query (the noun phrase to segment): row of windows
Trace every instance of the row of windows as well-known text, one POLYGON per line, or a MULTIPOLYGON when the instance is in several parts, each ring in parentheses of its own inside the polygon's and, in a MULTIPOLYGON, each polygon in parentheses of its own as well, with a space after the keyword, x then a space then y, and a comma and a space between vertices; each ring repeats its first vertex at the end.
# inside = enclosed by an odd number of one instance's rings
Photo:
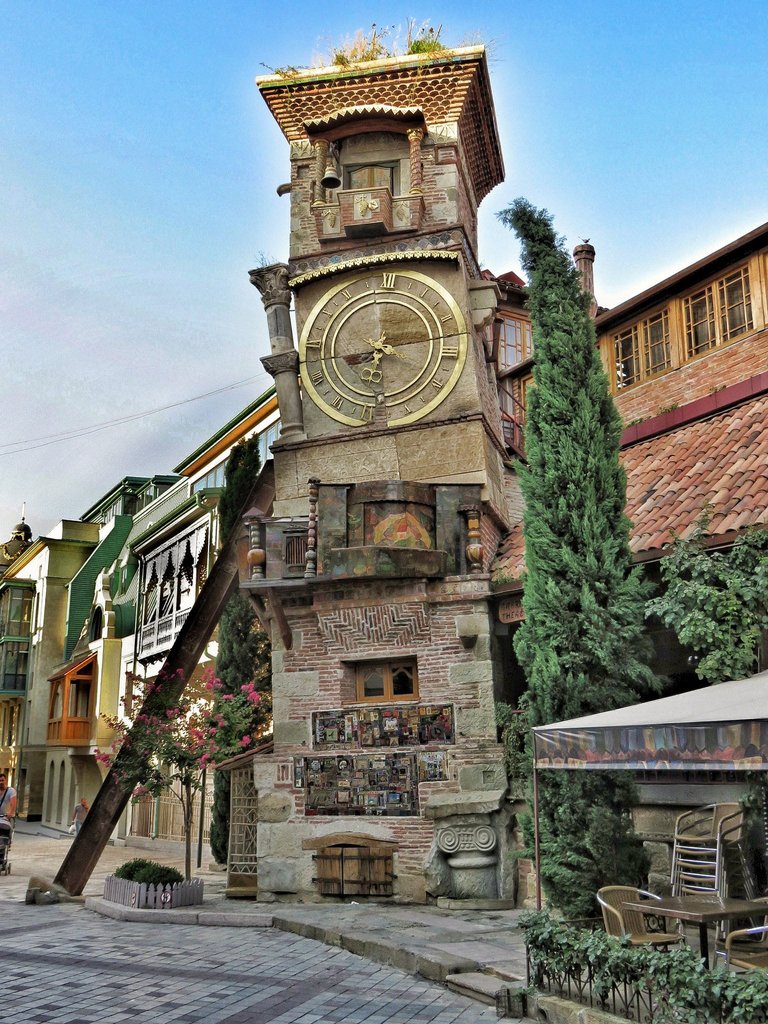
MULTIPOLYGON (((683 320, 683 360, 691 359, 729 341, 754 328, 748 267, 744 266, 685 297, 682 302, 683 320)), ((616 370, 616 388, 620 390, 671 368, 673 359, 670 335, 670 319, 669 308, 665 308, 613 335, 613 352, 616 370)))
MULTIPOLYGON (((195 493, 203 489, 220 488, 225 487, 225 476, 226 460, 224 460, 192 485, 192 492, 195 493)), ((268 447, 278 439, 280 432, 280 421, 278 419, 258 435, 259 455, 262 466, 272 456, 268 447)))

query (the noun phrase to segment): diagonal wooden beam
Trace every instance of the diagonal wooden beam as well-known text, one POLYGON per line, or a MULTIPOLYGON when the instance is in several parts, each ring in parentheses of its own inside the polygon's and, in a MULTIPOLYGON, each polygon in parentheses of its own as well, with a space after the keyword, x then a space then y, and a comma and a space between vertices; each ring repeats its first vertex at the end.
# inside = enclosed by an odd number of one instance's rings
MULTIPOLYGON (((145 699, 139 714, 157 714, 177 702, 199 661, 224 608, 238 585, 237 543, 242 539, 242 530, 235 528, 230 538, 220 552, 204 585, 165 661, 160 673, 165 682, 145 699)), ((80 895, 88 881, 137 785, 142 781, 142 774, 130 762, 129 758, 119 751, 95 798, 81 829, 68 851, 53 882, 72 896, 80 895)), ((271 468, 268 464, 260 475, 256 485, 243 506, 242 514, 266 491, 269 498, 271 468)))

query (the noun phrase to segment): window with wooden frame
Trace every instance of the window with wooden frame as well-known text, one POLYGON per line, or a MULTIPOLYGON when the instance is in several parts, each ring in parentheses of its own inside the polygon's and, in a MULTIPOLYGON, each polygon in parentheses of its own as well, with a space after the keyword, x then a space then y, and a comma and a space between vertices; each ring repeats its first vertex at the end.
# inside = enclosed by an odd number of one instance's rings
POLYGON ((754 328, 748 267, 744 266, 696 291, 683 299, 687 357, 691 358, 754 328))
POLYGON ((614 346, 616 366, 616 385, 618 389, 622 389, 638 382, 641 378, 639 351, 639 333, 637 325, 633 325, 614 336, 614 346))
POLYGON ((664 309, 644 320, 642 325, 643 337, 643 356, 645 373, 650 376, 671 368, 671 353, 668 310, 664 309))
POLYGON ((668 310, 665 308, 614 335, 614 353, 616 365, 616 388, 620 390, 637 383, 643 379, 671 368, 671 352, 668 310))
POLYGON ((347 167, 344 170, 345 181, 343 186, 348 189, 361 189, 388 188, 391 194, 395 196, 398 183, 398 177, 397 172, 400 166, 395 162, 389 163, 377 163, 347 167))
POLYGON ((405 659, 400 661, 362 662, 355 665, 356 699, 361 702, 366 701, 377 702, 418 699, 418 690, 417 667, 415 659, 405 659))
POLYGON ((497 364, 499 370, 509 369, 531 358, 533 354, 532 327, 530 321, 519 317, 503 314, 497 319, 499 334, 498 341, 497 364))

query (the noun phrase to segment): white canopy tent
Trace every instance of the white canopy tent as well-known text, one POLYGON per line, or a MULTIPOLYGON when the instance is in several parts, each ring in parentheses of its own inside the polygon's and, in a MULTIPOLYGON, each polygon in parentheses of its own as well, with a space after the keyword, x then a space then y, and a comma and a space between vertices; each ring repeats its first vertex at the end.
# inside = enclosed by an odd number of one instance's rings
POLYGON ((538 770, 635 770, 674 771, 691 770, 768 771, 768 675, 768 670, 750 678, 706 686, 689 692, 534 728, 534 803, 537 906, 541 905, 538 788, 538 770))

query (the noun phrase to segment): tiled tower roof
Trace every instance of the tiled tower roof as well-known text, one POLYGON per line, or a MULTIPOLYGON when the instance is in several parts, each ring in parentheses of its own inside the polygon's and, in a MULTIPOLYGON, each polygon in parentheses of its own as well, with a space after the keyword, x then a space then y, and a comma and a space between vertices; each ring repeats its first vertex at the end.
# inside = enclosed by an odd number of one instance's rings
POLYGON ((323 122, 329 123, 338 113, 355 107, 374 108, 383 106, 420 111, 428 126, 457 123, 475 187, 478 202, 503 179, 504 172, 484 47, 474 46, 426 54, 386 58, 345 67, 314 68, 256 78, 258 87, 288 141, 308 139, 309 131, 323 122))

